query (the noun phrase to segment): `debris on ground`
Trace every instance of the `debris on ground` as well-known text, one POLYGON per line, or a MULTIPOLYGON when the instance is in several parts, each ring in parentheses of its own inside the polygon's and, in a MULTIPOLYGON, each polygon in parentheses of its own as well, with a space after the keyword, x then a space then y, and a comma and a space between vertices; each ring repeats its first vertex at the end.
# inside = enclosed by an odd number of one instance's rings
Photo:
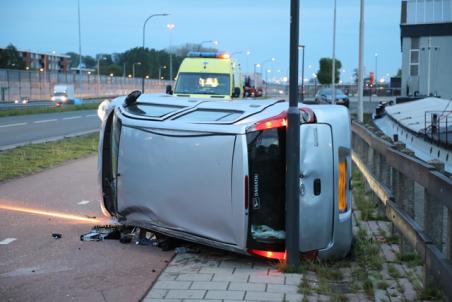
POLYGON ((52 237, 55 239, 61 239, 62 238, 62 234, 60 233, 52 233, 52 237))

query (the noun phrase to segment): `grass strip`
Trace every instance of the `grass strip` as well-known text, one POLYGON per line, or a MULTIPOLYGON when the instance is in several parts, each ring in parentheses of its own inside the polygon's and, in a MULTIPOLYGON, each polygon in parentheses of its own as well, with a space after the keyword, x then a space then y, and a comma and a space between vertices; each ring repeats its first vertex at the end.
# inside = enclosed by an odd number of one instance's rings
POLYGON ((45 113, 56 113, 72 111, 85 110, 97 109, 99 105, 98 103, 88 103, 90 104, 74 105, 64 105, 60 107, 53 106, 45 107, 40 107, 18 108, 0 110, 0 117, 12 116, 27 115, 45 113))
POLYGON ((13 178, 36 173, 43 170, 60 164, 66 161, 82 158, 91 155, 96 154, 98 146, 98 133, 86 135, 76 137, 63 139, 58 141, 24 146, 9 150, 0 152, 0 181, 4 181, 13 178))

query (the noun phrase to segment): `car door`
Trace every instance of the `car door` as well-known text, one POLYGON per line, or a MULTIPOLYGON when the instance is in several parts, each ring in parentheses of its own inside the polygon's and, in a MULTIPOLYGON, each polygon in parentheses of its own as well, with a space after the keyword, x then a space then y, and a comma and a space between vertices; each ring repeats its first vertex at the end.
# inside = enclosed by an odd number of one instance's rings
POLYGON ((332 131, 330 125, 326 124, 302 124, 300 128, 300 238, 300 251, 304 252, 307 251, 318 250, 326 248, 332 239, 333 226, 334 190, 334 163, 333 150, 332 131))

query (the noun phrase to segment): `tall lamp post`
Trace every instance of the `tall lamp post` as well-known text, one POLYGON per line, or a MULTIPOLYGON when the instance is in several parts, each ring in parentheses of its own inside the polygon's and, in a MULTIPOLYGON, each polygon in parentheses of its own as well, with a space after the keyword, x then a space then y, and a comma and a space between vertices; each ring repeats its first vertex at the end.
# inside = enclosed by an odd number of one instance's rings
MULTIPOLYGON (((146 25, 149 20, 154 17, 161 16, 167 16, 170 14, 164 13, 162 14, 154 14, 148 17, 145 21, 143 25, 143 46, 142 44, 143 52, 145 49, 145 33, 146 25)), ((143 71, 142 86, 142 93, 146 92, 145 91, 144 87, 145 85, 145 78, 144 73, 143 71)))
POLYGON ((301 94, 301 102, 304 102, 304 70, 305 52, 305 45, 300 45, 297 47, 302 48, 302 67, 301 88, 302 93, 301 94))
POLYGON ((300 111, 298 107, 298 67, 299 23, 299 0, 291 0, 290 37, 290 45, 289 106, 287 114, 286 158, 287 162, 286 167, 286 194, 285 198, 286 204, 286 236, 287 264, 289 268, 297 268, 300 262, 299 255, 299 213, 300 169, 300 111))
POLYGON ((133 78, 135 78, 135 65, 140 65, 143 63, 139 62, 135 62, 137 63, 133 63, 132 74, 133 78))
POLYGON ((106 60, 106 57, 102 56, 101 55, 97 61, 97 93, 99 97, 100 87, 100 60, 106 60))
POLYGON ((378 79, 378 53, 375 53, 375 91, 377 94, 378 82, 379 82, 378 79))
POLYGON ((260 64, 262 72, 265 72, 265 82, 266 80, 265 87, 265 93, 267 96, 267 90, 268 86, 267 75, 268 74, 266 69, 264 69, 264 64, 271 61, 271 62, 275 62, 277 60, 273 57, 270 59, 265 60, 260 64))
POLYGON ((169 80, 172 81, 173 79, 173 72, 172 55, 172 48, 171 50, 172 44, 172 32, 175 27, 175 24, 169 23, 171 24, 167 24, 167 26, 169 33, 169 69, 170 67, 169 74, 169 80))
POLYGON ((359 37, 359 53, 358 76, 358 121, 363 123, 363 89, 364 84, 363 80, 364 72, 363 60, 364 50, 364 0, 360 0, 360 14, 359 37))
POLYGON ((332 104, 336 104, 336 91, 335 87, 336 75, 336 57, 335 53, 336 43, 336 0, 334 0, 333 20, 333 41, 332 68, 332 104))

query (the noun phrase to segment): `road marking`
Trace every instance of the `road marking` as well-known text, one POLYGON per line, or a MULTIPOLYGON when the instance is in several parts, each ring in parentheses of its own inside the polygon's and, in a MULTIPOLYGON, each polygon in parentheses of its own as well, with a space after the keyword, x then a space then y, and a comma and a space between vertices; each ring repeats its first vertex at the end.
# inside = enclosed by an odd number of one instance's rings
POLYGON ((79 205, 84 205, 89 203, 91 202, 87 200, 83 200, 77 203, 79 205))
POLYGON ((73 117, 69 117, 61 118, 64 120, 69 120, 81 118, 83 116, 75 116, 73 117))
POLYGON ((12 127, 17 126, 22 126, 28 124, 25 122, 23 123, 16 123, 12 124, 0 125, 0 128, 12 127))
POLYGON ((0 245, 7 245, 16 240, 18 239, 15 238, 7 238, 5 239, 1 241, 0 240, 0 245))
POLYGON ((85 117, 97 117, 97 115, 95 114, 91 114, 89 115, 85 115, 85 117))
POLYGON ((57 121, 57 119, 47 119, 49 120, 44 120, 34 121, 34 123, 44 123, 57 121))

